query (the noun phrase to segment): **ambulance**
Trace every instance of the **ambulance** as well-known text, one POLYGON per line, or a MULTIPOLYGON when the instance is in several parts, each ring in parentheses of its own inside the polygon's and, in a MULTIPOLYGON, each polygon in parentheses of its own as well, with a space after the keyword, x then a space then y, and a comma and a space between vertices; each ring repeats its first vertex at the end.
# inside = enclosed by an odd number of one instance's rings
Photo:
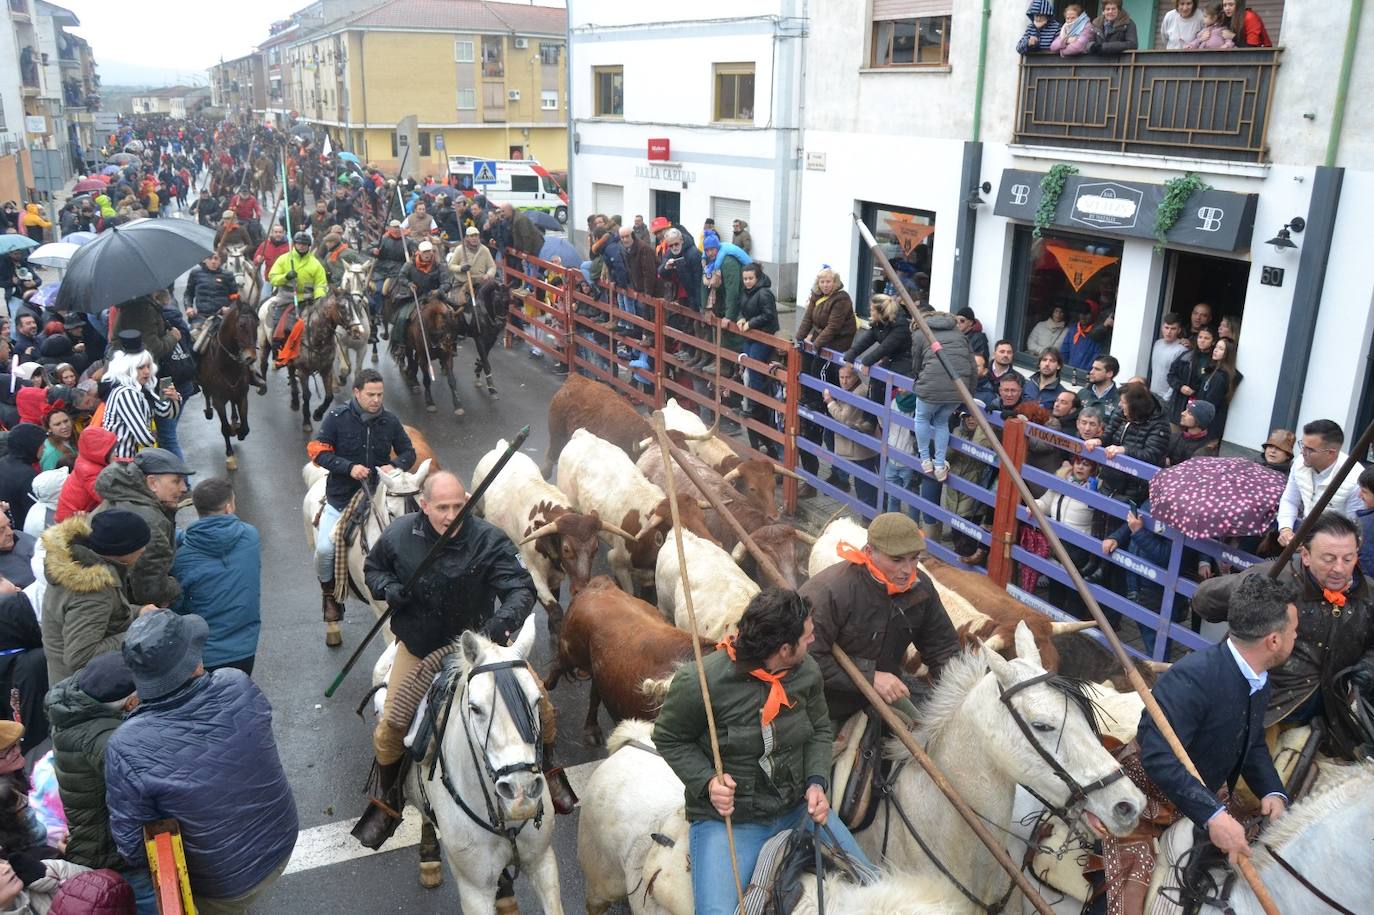
POLYGON ((470 197, 481 193, 494 203, 511 203, 516 209, 541 211, 552 214, 560 224, 566 224, 568 217, 568 195, 549 171, 534 160, 493 160, 470 156, 449 156, 449 173, 456 181, 457 187, 470 197), (490 170, 494 165, 494 175, 490 170))

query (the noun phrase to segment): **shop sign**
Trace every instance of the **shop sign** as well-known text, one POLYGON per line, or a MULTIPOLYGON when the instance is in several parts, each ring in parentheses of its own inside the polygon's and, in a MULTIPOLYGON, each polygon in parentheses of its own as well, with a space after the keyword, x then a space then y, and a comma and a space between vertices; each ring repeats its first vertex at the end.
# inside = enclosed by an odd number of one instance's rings
POLYGON ((824 152, 806 152, 806 169, 816 171, 826 171, 826 162, 827 154, 824 152))
MULTIPOLYGON (((1070 176, 1066 181, 1052 225, 1081 231, 1087 227, 1100 235, 1154 240, 1155 214, 1165 195, 1164 185, 1104 180, 1100 177, 1070 176)), ((1210 189, 1195 193, 1167 237, 1171 244, 1226 252, 1245 251, 1250 248, 1257 196, 1210 189)), ((994 214, 1032 224, 1041 200, 1041 172, 1004 169, 994 205, 994 214)))
POLYGON ((651 138, 647 140, 647 158, 651 161, 668 161, 670 158, 670 140, 667 138, 651 138))
POLYGON ((683 169, 679 166, 654 166, 635 166, 634 177, 652 180, 661 180, 689 184, 697 181, 695 172, 683 169))

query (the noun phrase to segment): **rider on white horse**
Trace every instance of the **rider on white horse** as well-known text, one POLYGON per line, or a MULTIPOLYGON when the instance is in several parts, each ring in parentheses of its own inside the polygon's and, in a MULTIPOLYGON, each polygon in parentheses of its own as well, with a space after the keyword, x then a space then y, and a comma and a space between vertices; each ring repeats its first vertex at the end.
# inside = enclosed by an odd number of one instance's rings
POLYGON ((362 369, 353 381, 353 396, 348 402, 330 410, 307 450, 312 461, 329 472, 325 498, 318 524, 315 545, 315 561, 322 592, 322 612, 326 627, 326 644, 332 647, 342 643, 338 625, 344 615, 344 605, 335 599, 335 546, 332 534, 343 512, 365 481, 375 480, 376 471, 389 472, 395 467, 409 471, 416 459, 415 450, 400 420, 383 406, 384 385, 381 374, 373 369, 362 369))
MULTIPOLYGON (((438 560, 413 581, 420 564, 466 503, 469 496, 460 480, 452 472, 438 471, 427 475, 419 500, 420 512, 402 516, 390 525, 370 551, 364 567, 367 586, 376 600, 385 600, 392 609, 391 626, 398 645, 388 679, 387 707, 413 672, 429 654, 454 643, 463 630, 478 631, 499 645, 507 645, 529 614, 536 599, 535 586, 513 543, 500 529, 477 517, 467 517, 438 560)), ((353 835, 366 847, 378 849, 399 826, 406 759, 405 732, 389 723, 385 710, 375 726, 373 741, 376 760, 376 790, 367 809, 354 828, 353 835)))
POLYGON ((317 254, 325 269, 330 285, 337 287, 341 282, 347 265, 365 263, 367 259, 345 243, 342 225, 332 225, 324 235, 317 249, 317 254))
POLYGON ((815 636, 809 603, 795 591, 770 588, 751 599, 738 625, 738 635, 703 660, 724 774, 716 776, 709 743, 704 701, 696 667, 686 663, 675 674, 653 731, 653 744, 684 785, 685 812, 690 823, 691 874, 696 914, 725 915, 735 912, 739 901, 727 851, 726 817, 732 817, 734 850, 741 882, 748 884, 765 841, 808 820, 826 826, 839 846, 858 862, 870 863, 838 816, 832 816, 826 794, 833 736, 820 667, 806 652, 815 636))

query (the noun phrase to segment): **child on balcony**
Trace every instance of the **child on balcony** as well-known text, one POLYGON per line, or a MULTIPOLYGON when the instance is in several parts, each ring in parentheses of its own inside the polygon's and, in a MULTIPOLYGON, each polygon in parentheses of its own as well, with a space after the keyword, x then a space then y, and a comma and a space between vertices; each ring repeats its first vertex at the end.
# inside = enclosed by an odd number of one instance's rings
POLYGON ((1236 47, 1234 40, 1236 34, 1228 27, 1223 15, 1221 3, 1215 3, 1203 10, 1203 26, 1195 39, 1187 44, 1187 49, 1201 50, 1232 49, 1236 47))
POLYGON ((1031 22, 1016 45, 1017 52, 1022 55, 1037 53, 1049 53, 1052 45, 1061 30, 1061 23, 1055 18, 1052 0, 1031 0, 1025 15, 1031 22))
POLYGON ((1064 13, 1065 19, 1063 27, 1050 46, 1051 51, 1059 54, 1063 57, 1077 56, 1090 53, 1096 41, 1097 33, 1090 19, 1083 12, 1083 8, 1074 2, 1065 7, 1064 13))

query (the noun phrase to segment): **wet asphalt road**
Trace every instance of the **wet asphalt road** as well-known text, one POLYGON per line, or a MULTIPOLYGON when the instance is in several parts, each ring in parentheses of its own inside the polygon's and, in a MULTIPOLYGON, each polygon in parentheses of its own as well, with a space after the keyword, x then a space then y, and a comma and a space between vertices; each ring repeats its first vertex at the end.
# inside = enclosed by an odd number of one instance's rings
MULTIPOLYGON (((301 475, 308 435, 302 431, 299 414, 290 413, 284 372, 274 372, 266 396, 250 396, 250 435, 236 446, 240 468, 233 474, 239 515, 259 528, 263 545, 263 628, 254 677, 273 705, 275 730, 282 759, 294 790, 303 834, 329 833, 344 851, 336 855, 327 850, 305 863, 313 866, 284 876, 253 911, 263 913, 457 913, 460 909, 451 877, 437 890, 418 886, 418 852, 414 846, 331 864, 357 848, 342 825, 335 830, 313 828, 356 818, 363 809, 362 789, 371 759, 371 714, 361 720, 353 711, 367 689, 371 668, 382 647, 379 638, 331 701, 322 693, 374 621, 371 612, 350 601, 341 650, 323 644, 319 590, 304 532, 301 503, 305 490, 301 475)), ((539 461, 546 447, 546 407, 561 382, 545 361, 531 360, 522 349, 496 351, 492 357, 500 397, 495 400, 471 388, 471 344, 459 355, 459 388, 468 412, 464 418, 451 416, 447 389, 441 379, 435 392, 439 413, 426 413, 421 396, 411 395, 383 350, 379 366, 386 379, 386 407, 425 433, 443 465, 468 480, 478 459, 502 437, 509 439, 527 422, 532 429, 526 450, 539 461)), ((178 431, 188 461, 200 478, 226 472, 218 420, 205 421, 199 395, 188 402, 178 431)), ((586 710, 586 684, 564 682, 553 695, 559 711, 558 761, 569 766, 598 758, 601 753, 581 746, 581 722, 586 710)), ((559 818, 556 840, 566 912, 584 912, 581 875, 575 862, 576 816, 559 818)), ((540 911, 526 881, 516 882, 522 912, 540 911)), ((539 608, 541 631, 536 669, 547 667, 543 610, 539 608)))

